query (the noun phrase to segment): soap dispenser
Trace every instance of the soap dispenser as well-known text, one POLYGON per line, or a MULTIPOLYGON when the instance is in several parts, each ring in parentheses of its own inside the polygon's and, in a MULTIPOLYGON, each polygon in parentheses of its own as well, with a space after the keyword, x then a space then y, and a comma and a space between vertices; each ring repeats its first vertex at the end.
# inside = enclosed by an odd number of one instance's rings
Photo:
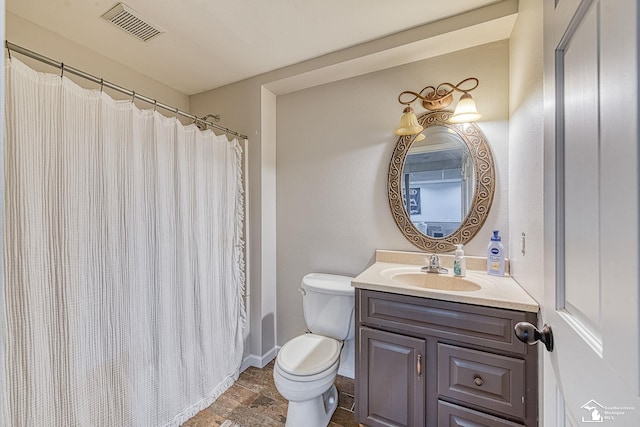
POLYGON ((466 276, 466 259, 464 255, 463 246, 462 244, 456 244, 456 249, 454 253, 454 264, 453 268, 454 276, 461 277, 466 276))
POLYGON ((490 243, 488 246, 487 259, 487 272, 489 275, 500 276, 504 276, 505 266, 505 257, 503 244, 501 242, 501 238, 498 230, 494 230, 490 243))

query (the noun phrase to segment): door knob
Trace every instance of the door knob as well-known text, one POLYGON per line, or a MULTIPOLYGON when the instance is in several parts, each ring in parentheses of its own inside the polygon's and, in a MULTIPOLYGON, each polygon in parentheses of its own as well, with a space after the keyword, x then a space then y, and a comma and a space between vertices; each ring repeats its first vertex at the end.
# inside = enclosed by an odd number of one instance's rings
POLYGON ((539 341, 541 341, 549 352, 553 351, 553 335, 550 327, 545 324, 540 332, 535 326, 528 322, 520 322, 515 325, 514 329, 516 337, 521 341, 529 345, 533 345, 539 341))

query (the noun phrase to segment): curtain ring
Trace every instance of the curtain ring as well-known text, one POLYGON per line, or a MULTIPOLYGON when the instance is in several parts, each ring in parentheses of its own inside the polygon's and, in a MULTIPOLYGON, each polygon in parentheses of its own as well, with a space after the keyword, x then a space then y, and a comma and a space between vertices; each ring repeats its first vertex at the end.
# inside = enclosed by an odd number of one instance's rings
POLYGON ((64 63, 61 63, 61 72, 60 77, 62 78, 64 74, 64 63))
POLYGON ((103 92, 104 83, 104 79, 102 77, 100 80, 100 91, 103 92))
POLYGON ((134 91, 132 91, 132 95, 131 102, 133 103, 135 102, 136 92, 134 91))
POLYGON ((178 114, 179 110, 177 107, 175 110, 175 118, 178 119, 178 114))
POLYGON ((11 49, 10 49, 7 41, 5 39, 5 46, 7 50, 8 55, 8 59, 11 60, 11 49))
POLYGON ((155 113, 157 106, 157 101, 158 100, 154 99, 154 106, 153 110, 155 113))

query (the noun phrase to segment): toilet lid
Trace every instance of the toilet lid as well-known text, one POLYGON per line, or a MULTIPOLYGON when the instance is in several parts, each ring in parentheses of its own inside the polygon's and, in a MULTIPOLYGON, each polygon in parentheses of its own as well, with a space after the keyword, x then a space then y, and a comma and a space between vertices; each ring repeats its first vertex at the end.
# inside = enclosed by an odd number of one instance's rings
POLYGON ((277 361, 280 367, 285 371, 291 374, 300 376, 313 375, 323 371, 332 366, 336 361, 340 354, 341 346, 339 341, 319 335, 311 334, 305 334, 292 339, 287 342, 280 350, 277 357, 277 361))

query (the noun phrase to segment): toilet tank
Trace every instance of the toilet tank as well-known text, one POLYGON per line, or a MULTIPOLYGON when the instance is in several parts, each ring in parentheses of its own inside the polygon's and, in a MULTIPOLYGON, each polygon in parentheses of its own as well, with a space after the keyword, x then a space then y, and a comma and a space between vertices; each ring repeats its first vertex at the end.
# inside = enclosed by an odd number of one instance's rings
POLYGON ((303 305, 304 314, 307 327, 312 333, 340 340, 352 339, 354 335, 354 323, 355 293, 351 283, 352 277, 319 273, 311 273, 304 276, 302 281, 303 305))

